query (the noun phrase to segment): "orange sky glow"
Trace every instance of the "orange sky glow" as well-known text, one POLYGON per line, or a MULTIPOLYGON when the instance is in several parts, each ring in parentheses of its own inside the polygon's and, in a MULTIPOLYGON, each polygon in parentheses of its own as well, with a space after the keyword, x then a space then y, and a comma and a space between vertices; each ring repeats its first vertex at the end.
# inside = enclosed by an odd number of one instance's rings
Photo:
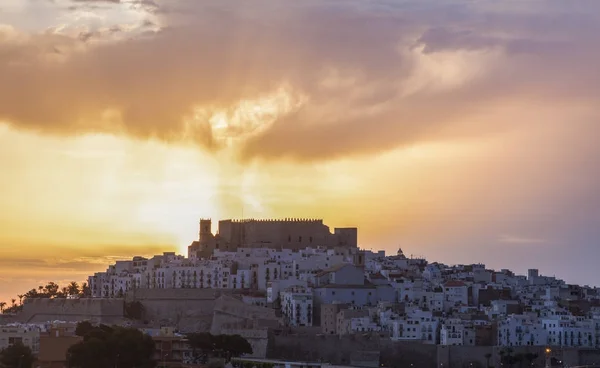
POLYGON ((599 116, 598 111, 600 46, 594 30, 600 28, 599 2, 576 0, 577 7, 554 1, 500 5, 484 1, 462 3, 413 0, 372 4, 353 0, 325 2, 227 1, 208 3, 191 0, 43 2, 0 0, 0 289, 0 300, 6 300, 48 281, 81 281, 116 259, 175 250, 182 253, 197 236, 197 219, 320 217, 330 226, 359 226, 359 244, 366 249, 394 251, 401 245, 406 253, 444 262, 481 262, 522 272, 531 266, 578 283, 600 284, 590 260, 600 256, 600 202, 596 193, 600 180, 599 116), (572 17, 557 21, 555 15, 567 12, 572 17))

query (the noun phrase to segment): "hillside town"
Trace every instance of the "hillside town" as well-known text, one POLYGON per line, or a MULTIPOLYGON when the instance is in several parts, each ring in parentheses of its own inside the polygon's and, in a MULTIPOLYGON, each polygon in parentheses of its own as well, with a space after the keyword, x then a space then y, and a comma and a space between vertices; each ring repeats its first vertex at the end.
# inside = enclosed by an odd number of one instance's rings
MULTIPOLYGON (((519 364, 549 367, 600 363, 600 289, 596 287, 571 285, 555 277, 541 275, 537 269, 529 269, 526 275, 518 275, 507 269, 493 270, 482 264, 447 265, 405 255, 401 248, 391 255, 359 248, 356 228, 337 228, 332 231, 321 220, 307 219, 280 220, 227 220, 218 222, 218 233, 213 234, 211 220, 201 220, 199 238, 190 245, 186 256, 170 252, 150 257, 138 256, 109 265, 106 271, 88 277, 89 297, 68 298, 62 301, 25 299, 20 317, 0 328, 0 350, 18 339, 38 354, 44 338, 53 335, 74 339, 67 331, 83 320, 134 326, 158 341, 169 341, 169 350, 158 354, 166 366, 173 367, 189 362, 189 351, 185 346, 185 334, 209 331, 214 334, 241 335, 251 343, 253 352, 246 357, 259 360, 282 358, 273 346, 290 336, 327 341, 356 341, 370 335, 395 346, 421 346, 437 353, 434 363, 422 362, 422 366, 479 366, 486 367, 519 364), (130 312, 137 305, 141 306, 138 312, 130 312), (477 351, 487 351, 474 357, 477 351)), ((361 367, 377 367, 395 364, 385 363, 373 348, 363 356, 330 363, 361 367)), ((322 365, 330 358, 316 352, 312 359, 322 365)), ((397 366, 409 366, 407 358, 397 366)))

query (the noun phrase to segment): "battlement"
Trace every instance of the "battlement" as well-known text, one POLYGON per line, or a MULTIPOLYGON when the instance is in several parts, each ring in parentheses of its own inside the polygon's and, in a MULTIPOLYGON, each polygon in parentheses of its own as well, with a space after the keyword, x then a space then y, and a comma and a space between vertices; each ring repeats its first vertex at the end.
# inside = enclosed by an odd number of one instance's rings
POLYGON ((245 219, 227 219, 219 221, 216 235, 211 232, 212 225, 211 220, 200 220, 199 242, 190 250, 196 252, 196 256, 207 257, 209 253, 217 249, 224 251, 234 251, 241 247, 253 248, 262 247, 270 247, 296 250, 322 246, 327 247, 357 247, 357 228, 334 228, 333 234, 328 226, 324 224, 324 220, 316 218, 273 218, 267 219, 247 218, 245 219))
POLYGON ((270 223, 293 223, 322 224, 324 219, 293 218, 273 219, 260 219, 250 218, 248 219, 234 219, 228 220, 234 223, 249 223, 253 222, 270 223))

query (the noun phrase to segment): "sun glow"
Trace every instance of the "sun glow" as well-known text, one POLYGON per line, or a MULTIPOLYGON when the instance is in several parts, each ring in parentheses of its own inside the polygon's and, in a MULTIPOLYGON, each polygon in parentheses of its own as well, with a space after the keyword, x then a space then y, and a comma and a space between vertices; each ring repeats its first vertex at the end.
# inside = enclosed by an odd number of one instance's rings
POLYGON ((194 117, 196 121, 208 121, 213 134, 217 140, 231 143, 240 140, 246 139, 251 136, 259 134, 267 129, 279 118, 291 113, 301 107, 306 101, 306 97, 296 93, 289 88, 284 86, 267 95, 252 99, 244 99, 229 107, 217 109, 208 107, 198 107, 194 117))

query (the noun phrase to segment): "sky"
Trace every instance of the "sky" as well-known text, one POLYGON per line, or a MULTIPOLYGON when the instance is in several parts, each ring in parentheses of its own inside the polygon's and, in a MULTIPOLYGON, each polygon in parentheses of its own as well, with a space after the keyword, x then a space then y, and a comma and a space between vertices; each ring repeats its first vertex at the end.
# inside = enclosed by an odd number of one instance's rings
POLYGON ((451 264, 481 262, 493 268, 510 268, 522 274, 530 267, 573 283, 600 285, 596 261, 600 256, 600 144, 600 72, 600 3, 596 0, 488 0, 397 0, 393 1, 335 0, 280 1, 276 0, 0 0, 0 299, 6 300, 48 281, 81 281, 116 259, 184 250, 197 237, 198 219, 319 217, 332 227, 357 226, 362 248, 394 252, 401 246, 405 253, 451 264))

